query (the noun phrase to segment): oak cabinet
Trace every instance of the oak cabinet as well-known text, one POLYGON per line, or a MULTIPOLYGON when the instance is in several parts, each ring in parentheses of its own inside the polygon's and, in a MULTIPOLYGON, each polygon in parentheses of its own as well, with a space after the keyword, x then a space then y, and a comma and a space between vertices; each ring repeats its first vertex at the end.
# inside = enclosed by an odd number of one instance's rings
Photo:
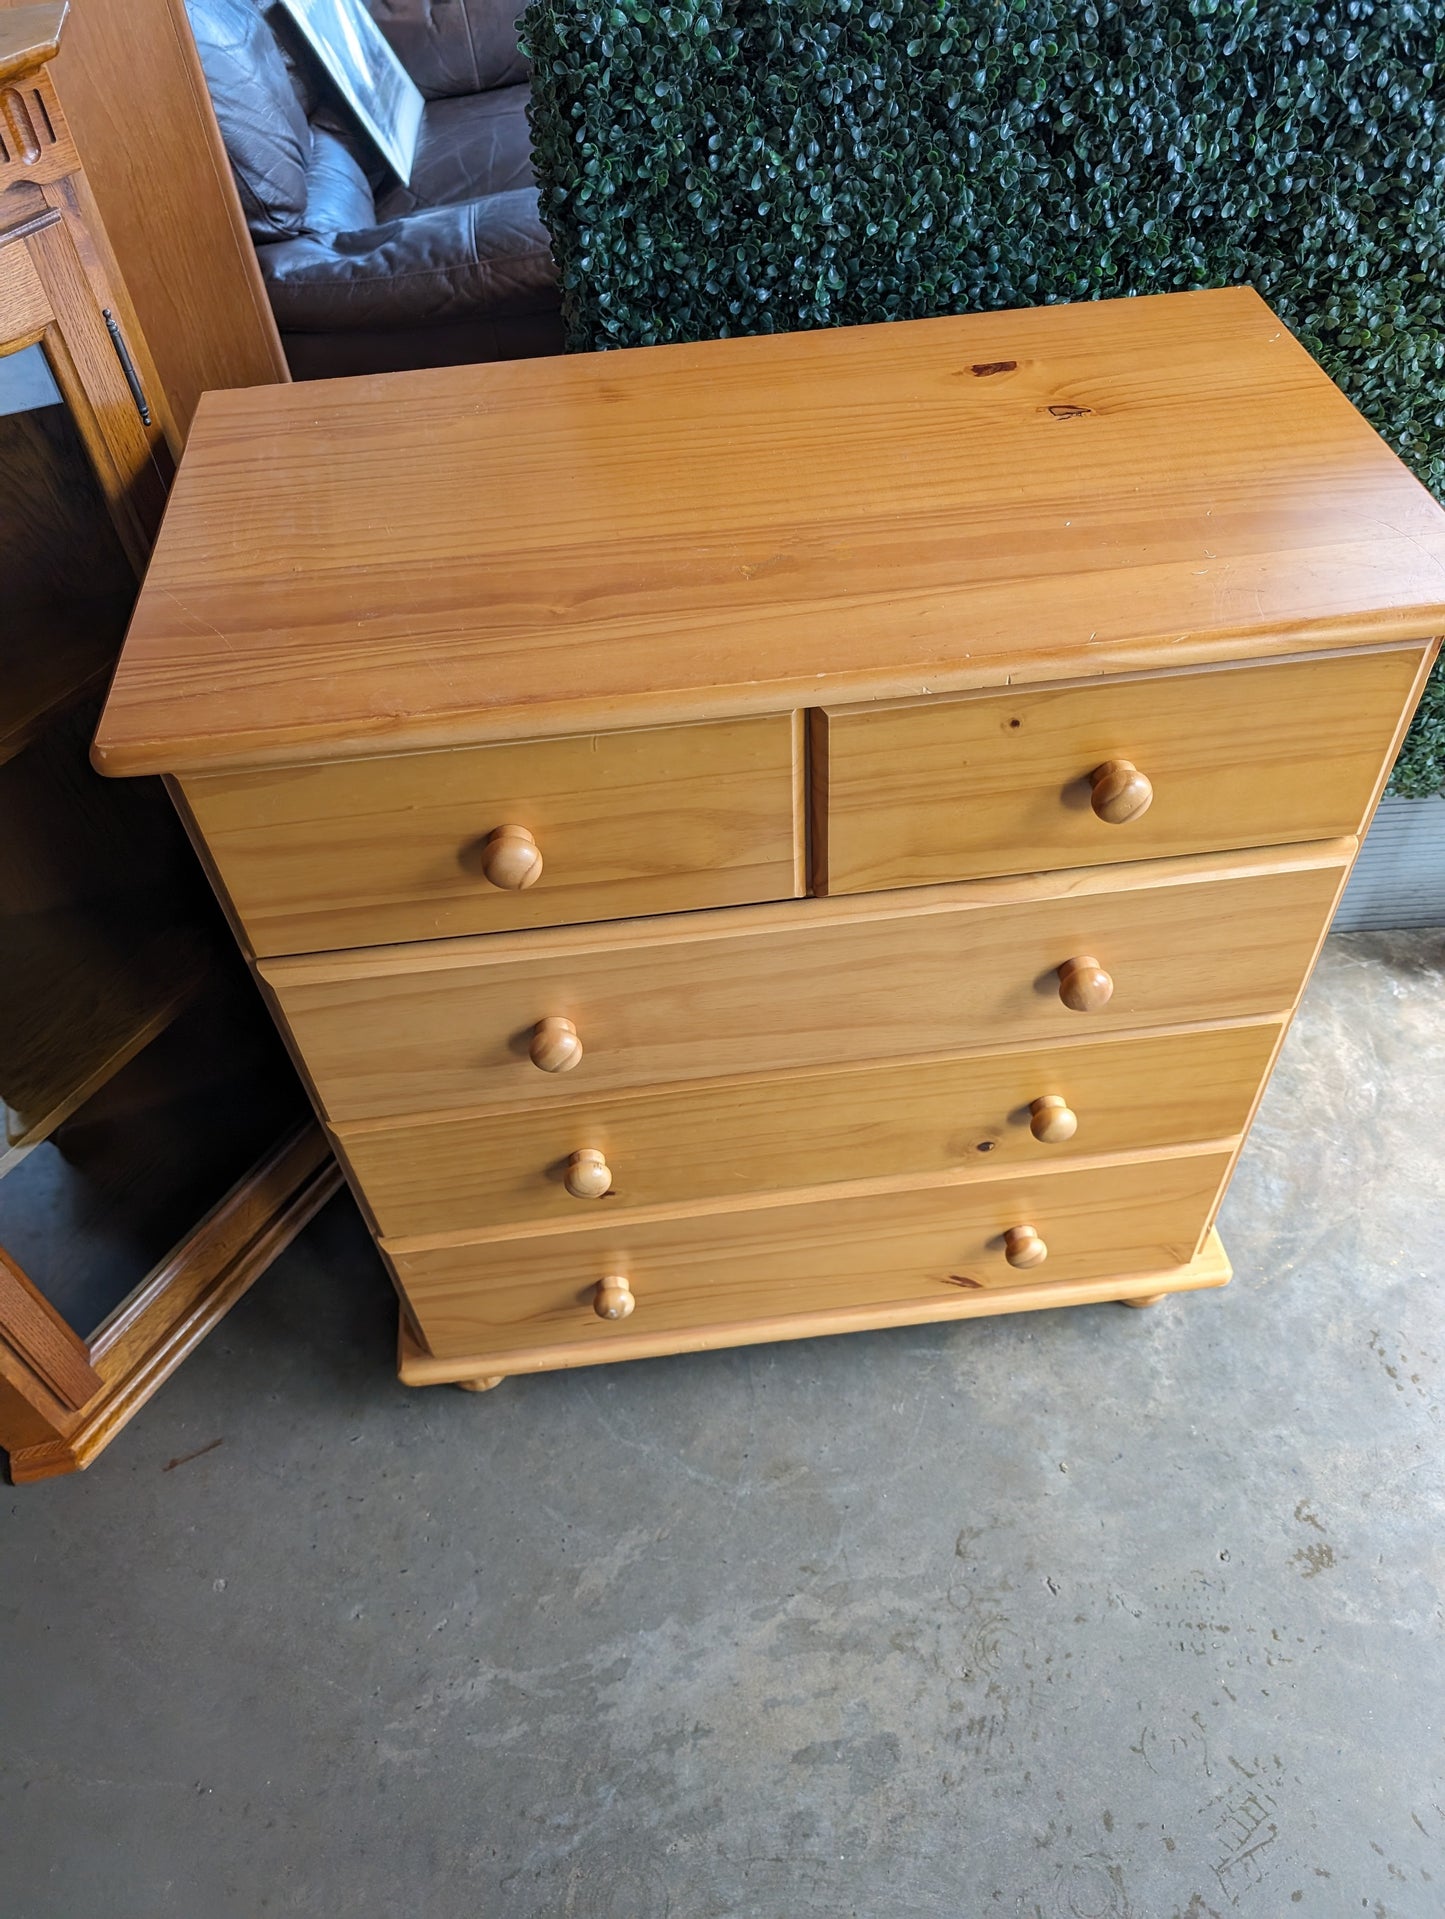
POLYGON ((159 780, 117 789, 91 770, 88 747, 173 478, 176 443, 166 401, 95 208, 50 72, 65 14, 64 4, 0 12, 0 692, 0 1440, 17 1481, 86 1466, 332 1189, 337 1176, 159 780))

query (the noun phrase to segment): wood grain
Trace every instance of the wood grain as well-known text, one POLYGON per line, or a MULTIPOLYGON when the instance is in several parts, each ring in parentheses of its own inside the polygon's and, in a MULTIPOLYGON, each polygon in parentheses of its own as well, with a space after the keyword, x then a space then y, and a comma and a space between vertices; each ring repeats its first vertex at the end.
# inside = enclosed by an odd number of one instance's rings
MULTIPOLYGON (((66 406, 44 409, 4 426, 0 559, 5 599, 0 646, 0 816, 0 1092, 6 1105, 0 1159, 7 1245, 58 1249, 50 1267, 23 1253, 33 1284, 28 1295, 11 1259, 0 1305, 0 1430, 16 1481, 83 1466, 158 1385, 306 1217, 302 1185, 319 1200, 338 1178, 315 1128, 254 1168, 215 1214, 194 1218, 256 1153, 256 1141, 208 1188, 204 1169, 227 1151, 232 1110, 207 1111, 176 1152, 154 1104, 137 1093, 189 1086, 162 1034, 212 965, 210 931, 196 923, 193 879, 160 791, 107 789, 90 772, 84 693, 109 670, 163 507, 171 470, 167 402, 104 233, 48 73, 2 91, 9 156, 0 162, 0 352, 40 343, 66 406), (88 1330, 118 1296, 107 1282, 119 1271, 129 1298, 86 1358, 73 1321, 88 1330), (106 1148, 118 1142, 154 1164, 124 1184, 106 1148), (145 403, 131 389, 118 347, 123 343, 145 403), (27 1215, 24 1192, 44 1196, 27 1215), (59 1140, 32 1150, 69 1120, 59 1140)), ((40 55, 50 55, 63 7, 0 12, 0 69, 14 70, 21 39, 46 25, 40 55)), ((245 1034, 240 1021, 231 1042, 259 1081, 266 1033, 245 1034)), ((117 98, 126 95, 130 63, 118 62, 106 79, 117 98)), ((270 1096, 288 1124, 296 1105, 284 1082, 270 1096)))
POLYGON ((1226 848, 1284 844, 1358 833, 1424 653, 1418 647, 1206 672, 1185 672, 872 708, 828 709, 811 716, 822 753, 826 847, 817 854, 816 891, 843 893, 1091 863, 1127 861, 1226 848), (1116 826, 1097 817, 1089 777, 1102 764, 1127 757, 1154 787, 1148 809, 1116 826))
POLYGON ((86 1345, 47 1302, 16 1263, 0 1247, 0 1339, 15 1355, 20 1355, 47 1390, 71 1412, 78 1411, 99 1391, 103 1382, 92 1367, 86 1345))
POLYGON ((34 0, 29 4, 18 6, 8 13, 0 12, 0 82, 6 82, 35 71, 54 57, 59 47, 62 28, 68 12, 68 0, 34 0))
MULTIPOLYGON (((0 765, 27 746, 55 715, 101 686, 113 667, 135 597, 136 580, 112 530, 75 429, 64 408, 53 406, 0 416, 0 575, 6 593, 6 618, 0 625, 0 765), (76 554, 85 554, 84 576, 77 580, 76 554)), ((0 282, 12 257, 25 258, 23 248, 0 252, 0 282)))
POLYGON ((636 1300, 627 1277, 620 1274, 608 1274, 598 1281, 592 1295, 592 1308, 598 1318, 613 1322, 629 1318, 636 1308, 636 1300))
POLYGON ((0 239, 0 342, 7 353, 37 340, 54 318, 52 307, 24 244, 16 239, 0 239))
POLYGON ((577 1222, 600 1207, 636 1209, 871 1178, 995 1172, 1002 1164, 1032 1170, 1057 1163, 1067 1138, 1070 1156, 1168 1147, 1235 1134, 1242 1128, 1276 1043, 1277 1023, 1259 1023, 1144 1038, 1023 1048, 1005 1052, 703 1084, 618 1098, 583 1097, 514 1111, 344 1126, 338 1145, 382 1232, 394 1237, 490 1229, 527 1221, 577 1222), (1034 1136, 1032 1105, 1063 1092, 1077 1113, 1077 1129, 1052 1145, 1034 1136), (606 1199, 572 1197, 570 1162, 581 1152, 604 1154, 606 1199))
POLYGON ((54 76, 106 230, 123 265, 125 280, 174 418, 177 456, 203 391, 288 381, 289 373, 181 0, 82 0, 67 25, 54 76))
POLYGON ((1055 968, 1074 953, 1094 953, 1116 981, 1110 1004, 1086 1020, 1099 1033, 1278 1013, 1292 1004, 1354 849, 1352 841, 1243 859, 1225 854, 833 901, 801 901, 553 933, 520 933, 260 964, 333 1121, 490 1106, 495 1109, 738 1074, 962 1052, 991 1042, 1024 1044, 1075 1035, 1086 1019, 1061 1005, 1055 968), (566 1075, 539 1074, 525 1055, 529 1034, 547 1016, 574 1022, 585 1057, 566 1075))
POLYGON ((13 1458, 17 1449, 50 1448, 78 1425, 80 1415, 74 1412, 46 1386, 42 1377, 31 1368, 25 1356, 0 1336, 0 1446, 13 1458))
POLYGON ((139 574, 144 569, 165 505, 171 464, 163 433, 164 406, 160 386, 137 326, 125 323, 130 309, 112 263, 86 224, 78 175, 47 188, 47 197, 65 211, 66 218, 24 241, 57 319, 46 339, 47 355, 81 434, 117 532, 139 574), (117 321, 154 415, 150 426, 142 420, 102 314, 108 307, 117 321))
POLYGON ((403 1294, 411 1376, 492 1383, 510 1371, 1217 1283, 1228 1273, 1209 1228, 1257 1088, 1327 923, 1403 715, 1445 621, 1445 518, 1251 292, 1236 290, 492 367, 214 397, 204 403, 94 753, 105 770, 170 772, 305 1074, 322 1101, 403 1294), (736 803, 700 741, 749 729, 788 744, 768 761, 767 804, 736 803), (795 899, 809 836, 815 899, 795 899))
MULTIPOLYGON (((1057 1094, 1044 1094, 1030 1101, 1028 1111, 1031 1137, 1041 1145, 1058 1145, 1070 1141, 1077 1135, 1078 1117, 1064 1096, 1057 1094)), ((1153 1103, 1151 1099, 1144 1107, 1152 1125, 1154 1120, 1153 1103)), ((1140 1085, 1152 1088, 1153 1081, 1146 1077, 1140 1079, 1140 1085)), ((1214 1128, 1201 1129, 1201 1136, 1207 1136, 1214 1128)))
POLYGON ((12 1444, 9 1455, 10 1478, 17 1485, 84 1469, 97 1457, 332 1195, 340 1185, 340 1174, 317 1127, 309 1125, 279 1141, 196 1227, 193 1232, 91 1339, 91 1360, 103 1384, 77 1421, 50 1441, 12 1444))
POLYGON ((1103 1010, 1112 1000, 1114 989, 1113 977, 1093 955, 1075 955, 1063 961, 1055 970, 1060 1000, 1068 1009, 1081 1014, 1092 1014, 1103 1010))
POLYGON ((103 908, 82 908, 31 916, 0 913, 0 1109, 5 1125, 0 1144, 0 1176, 22 1153, 42 1141, 156 1037, 196 995, 213 961, 210 941, 194 926, 159 923, 156 902, 122 898, 103 908))
POLYGON ((1445 630, 1445 516, 1253 292, 1232 289, 249 390, 204 399, 96 748, 109 772, 216 770, 710 718, 1422 638, 1445 630))
MULTIPOLYGON (((74 173, 80 163, 47 68, 37 65, 28 73, 16 75, 12 82, 0 82, 0 191, 7 199, 17 186, 22 193, 36 187, 46 188, 74 173)), ((8 205, 2 210, 7 215, 12 211, 8 205)))
POLYGON ((565 1018, 547 1017, 537 1021, 527 1036, 527 1056, 532 1066, 546 1073, 560 1073, 574 1070, 585 1054, 573 1022, 565 1018))
MULTIPOLYGON (((666 1354, 798 1339, 1015 1312, 1064 1308, 1119 1299, 1127 1303, 1135 1286, 1170 1292, 1216 1288, 1228 1284, 1232 1270, 1218 1235, 1211 1231, 1194 1260, 1163 1272, 1096 1281, 1037 1280, 978 1291, 960 1290, 950 1303, 933 1298, 899 1304, 834 1307, 722 1327, 708 1326, 660 1333, 638 1329, 636 1320, 607 1339, 508 1349, 505 1371, 484 1376, 492 1387, 509 1375, 586 1366, 666 1354)), ((472 1359, 439 1358, 425 1350, 403 1312, 399 1325, 398 1373, 404 1383, 416 1387, 463 1382, 474 1375, 472 1359)))
POLYGON ((795 807, 795 763, 804 751, 799 719, 783 715, 705 725, 528 743, 183 782, 185 799, 256 953, 263 955, 585 921, 786 897, 794 893, 804 827, 795 807), (504 824, 527 828, 543 859, 540 878, 522 890, 501 890, 483 876, 484 841, 504 824))
POLYGON ((1009 1266, 1017 1270, 1030 1270, 1042 1266, 1049 1257, 1049 1247, 1031 1222, 1008 1227, 1003 1236, 1004 1255, 1009 1266))
POLYGON ((1025 1221, 1048 1243, 1050 1278, 1096 1280, 1187 1265, 1197 1248, 1229 1156, 1218 1149, 981 1182, 954 1181, 705 1212, 592 1225, 577 1232, 411 1248, 384 1243, 424 1342, 434 1355, 481 1357, 475 1372, 504 1371, 507 1350, 607 1340, 609 1327, 593 1310, 597 1283, 610 1274, 627 1280, 636 1304, 629 1322, 640 1331, 693 1333, 816 1311, 936 1302, 943 1318, 959 1294, 1011 1286, 1018 1278, 1006 1259, 1004 1235, 1025 1221))

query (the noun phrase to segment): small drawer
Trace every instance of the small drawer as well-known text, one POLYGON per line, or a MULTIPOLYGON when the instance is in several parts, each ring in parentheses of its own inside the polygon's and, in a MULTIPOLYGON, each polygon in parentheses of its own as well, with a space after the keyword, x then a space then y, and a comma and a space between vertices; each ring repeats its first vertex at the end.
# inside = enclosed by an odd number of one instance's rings
POLYGON ((499 1114, 463 1114, 424 1121, 359 1123, 339 1131, 340 1146, 382 1232, 390 1236, 488 1231, 518 1222, 564 1220, 579 1226, 601 1212, 712 1201, 854 1180, 962 1173, 983 1179, 1007 1164, 1033 1171, 1069 1157, 1171 1147, 1232 1136, 1242 1130, 1280 1034, 1278 1023, 1258 1023, 1171 1034, 692 1086, 610 1099, 591 1097, 499 1114))
POLYGON ((838 1309, 936 1302, 940 1319, 956 1309, 960 1295, 1051 1280, 1095 1280, 1182 1267, 1194 1256, 1230 1162, 1229 1153, 1216 1150, 1036 1175, 769 1202, 677 1217, 604 1220, 590 1230, 439 1244, 384 1244, 417 1327, 434 1356, 506 1357, 572 1347, 604 1348, 624 1334, 686 1334, 709 1328, 721 1345, 740 1328, 838 1309))
POLYGON ((1352 835, 1359 830, 1426 654, 1415 646, 1292 663, 1231 667, 813 713, 814 891, 835 894, 1352 835))
POLYGON ((213 863, 258 956, 600 920, 790 897, 802 890, 801 716, 787 714, 655 730, 586 736, 186 780, 181 789, 213 863))
POLYGON ((263 962, 262 968, 331 1121, 526 1106, 718 1078, 924 1057, 1282 1013, 1295 1001, 1355 846, 1352 841, 1243 859, 1222 855, 843 900, 806 900, 620 925, 263 962))

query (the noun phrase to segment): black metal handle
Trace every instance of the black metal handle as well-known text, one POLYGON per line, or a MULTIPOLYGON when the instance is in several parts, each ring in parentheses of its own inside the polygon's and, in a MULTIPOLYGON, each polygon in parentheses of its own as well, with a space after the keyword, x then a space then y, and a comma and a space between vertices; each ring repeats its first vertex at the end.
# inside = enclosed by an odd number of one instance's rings
POLYGON ((152 416, 134 365, 118 325, 110 309, 102 308, 102 314, 120 363, 126 381, 142 422, 148 427, 152 425, 152 416))
POLYGON ((46 207, 40 211, 0 230, 0 246, 29 237, 61 221, 62 215, 58 208, 46 207))

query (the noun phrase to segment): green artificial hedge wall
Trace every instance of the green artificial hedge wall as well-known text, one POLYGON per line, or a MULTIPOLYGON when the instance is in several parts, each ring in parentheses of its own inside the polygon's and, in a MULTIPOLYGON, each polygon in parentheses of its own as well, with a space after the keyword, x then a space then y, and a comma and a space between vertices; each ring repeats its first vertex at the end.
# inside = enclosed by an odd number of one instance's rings
MULTIPOLYGON (((1445 0, 795 0, 530 0, 522 35, 534 64, 532 125, 543 210, 560 268, 570 342, 576 348, 635 345, 1236 283, 1256 286, 1437 496, 1445 499, 1445 0)), ((1437 673, 1391 782, 1398 793, 1426 794, 1445 786, 1445 674, 1437 673)))

